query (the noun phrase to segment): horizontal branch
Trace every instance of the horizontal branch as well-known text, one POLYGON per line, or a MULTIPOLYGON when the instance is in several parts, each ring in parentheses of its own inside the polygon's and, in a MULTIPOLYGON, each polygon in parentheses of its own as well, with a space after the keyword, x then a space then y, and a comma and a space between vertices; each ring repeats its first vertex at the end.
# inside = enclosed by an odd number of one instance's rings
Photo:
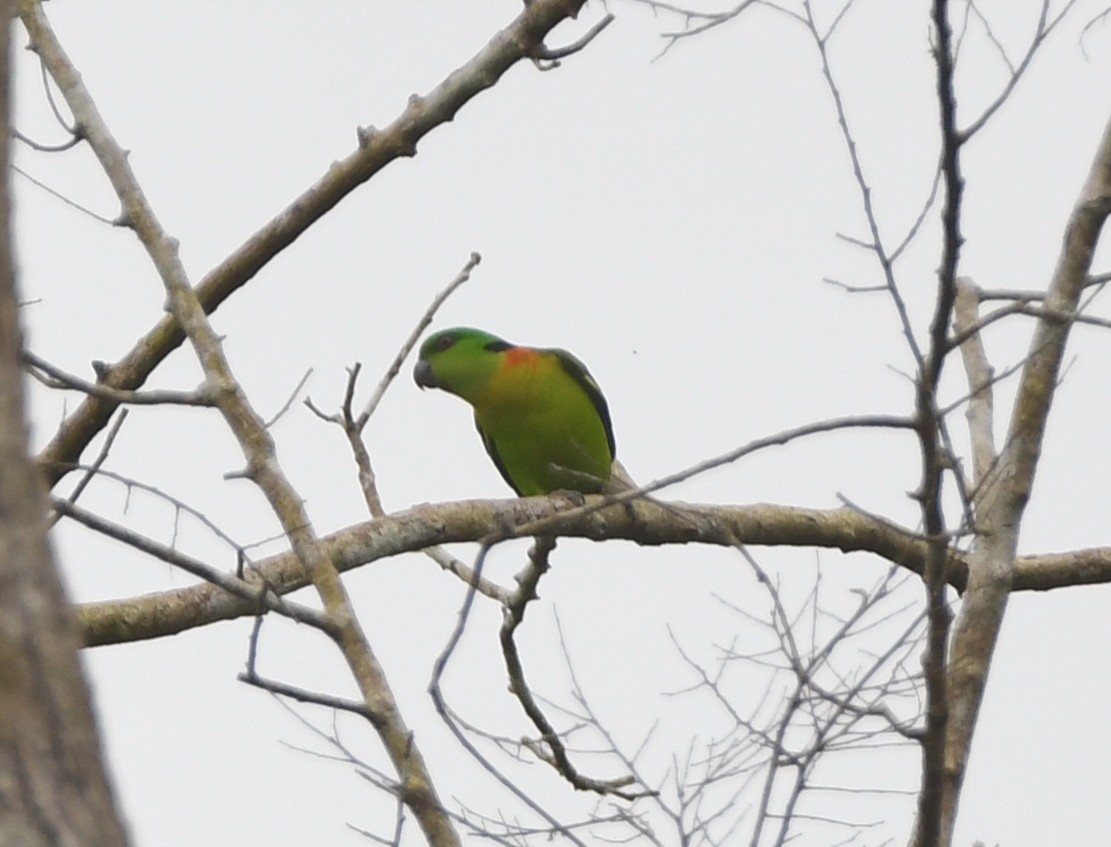
MULTIPOLYGON (((577 514, 558 527, 559 535, 600 541, 622 539, 648 546, 697 543, 731 547, 737 545, 811 547, 870 553, 921 574, 928 549, 925 540, 894 524, 885 524, 850 508, 819 510, 769 504, 718 506, 640 500, 577 514)), ((506 500, 476 500, 424 505, 349 527, 321 539, 338 570, 346 571, 386 558, 444 543, 475 542, 488 538, 492 527, 521 526, 555 517, 567 501, 557 496, 506 500)), ((219 621, 255 614, 258 606, 208 583, 130 598, 82 605, 78 610, 85 644, 95 646, 163 637, 219 621)), ((1018 558, 1012 587, 1016 590, 1046 590, 1067 586, 1111 582, 1111 548, 1091 549, 1018 558)), ((255 565, 261 577, 274 593, 285 594, 308 584, 302 568, 291 552, 263 559, 255 565)), ((962 555, 956 552, 949 561, 948 582, 959 591, 964 589, 968 570, 962 555)), ((586 497, 587 505, 605 502, 601 497, 586 497)))

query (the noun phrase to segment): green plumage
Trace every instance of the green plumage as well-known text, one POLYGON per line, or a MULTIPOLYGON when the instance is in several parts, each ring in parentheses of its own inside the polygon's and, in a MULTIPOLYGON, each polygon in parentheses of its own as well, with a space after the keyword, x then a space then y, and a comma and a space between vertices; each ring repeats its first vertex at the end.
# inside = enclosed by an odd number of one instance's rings
POLYGON ((613 472, 615 445, 607 404, 599 388, 583 364, 566 350, 518 347, 477 329, 455 328, 433 334, 422 345, 413 377, 419 386, 441 388, 466 400, 474 408, 475 422, 487 451, 508 484, 521 496, 569 490, 591 493, 605 490, 613 472))

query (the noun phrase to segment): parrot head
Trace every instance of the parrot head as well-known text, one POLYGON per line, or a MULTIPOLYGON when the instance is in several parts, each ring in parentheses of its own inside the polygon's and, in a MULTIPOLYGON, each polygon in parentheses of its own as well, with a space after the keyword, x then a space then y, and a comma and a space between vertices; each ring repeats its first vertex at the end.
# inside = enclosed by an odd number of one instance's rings
POLYGON ((495 354, 509 349, 512 345, 489 333, 473 328, 459 327, 440 331, 432 335, 422 344, 413 374, 416 384, 422 388, 438 388, 469 400, 493 378, 500 365, 500 359, 495 354))

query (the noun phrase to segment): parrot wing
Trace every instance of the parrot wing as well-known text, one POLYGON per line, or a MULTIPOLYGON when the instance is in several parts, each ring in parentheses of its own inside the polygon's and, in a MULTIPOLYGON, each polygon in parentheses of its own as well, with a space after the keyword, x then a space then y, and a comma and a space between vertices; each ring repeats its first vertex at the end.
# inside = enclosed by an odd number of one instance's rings
POLYGON ((498 470, 502 477, 518 496, 524 496, 519 488, 510 475, 499 453, 493 440, 481 426, 476 415, 475 418, 475 426, 480 436, 486 451, 498 470))
POLYGON ((564 370, 584 391, 598 415, 604 427, 611 457, 616 458, 616 445, 608 405, 600 388, 583 363, 572 354, 565 350, 559 349, 550 349, 545 351, 555 356, 564 370))

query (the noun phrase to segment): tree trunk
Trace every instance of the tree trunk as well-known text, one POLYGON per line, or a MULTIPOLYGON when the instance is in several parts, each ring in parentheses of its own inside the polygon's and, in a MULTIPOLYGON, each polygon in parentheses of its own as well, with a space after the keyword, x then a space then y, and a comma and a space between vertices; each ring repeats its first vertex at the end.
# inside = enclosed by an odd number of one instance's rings
MULTIPOLYGON (((68 847, 87 844, 108 847, 128 844, 104 769, 87 687, 77 656, 78 644, 74 616, 64 596, 46 536, 46 498, 38 472, 29 457, 20 360, 21 339, 11 251, 8 170, 8 133, 0 136, 0 262, 0 847, 68 847)), ((0 126, 9 126, 9 38, 10 4, 5 2, 0 43, 0 126)))

